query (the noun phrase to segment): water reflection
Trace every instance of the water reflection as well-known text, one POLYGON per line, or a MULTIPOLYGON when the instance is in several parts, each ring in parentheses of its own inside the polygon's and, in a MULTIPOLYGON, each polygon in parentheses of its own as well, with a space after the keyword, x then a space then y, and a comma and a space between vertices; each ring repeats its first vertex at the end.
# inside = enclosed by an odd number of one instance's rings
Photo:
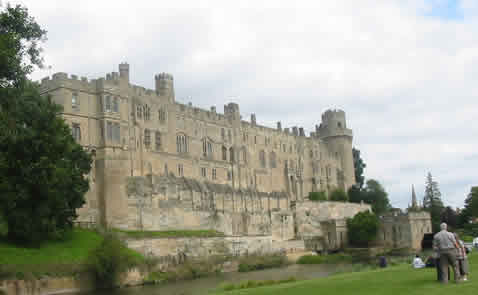
POLYGON ((230 283, 236 284, 242 281, 251 280, 274 280, 285 279, 293 276, 300 280, 305 279, 309 279, 327 276, 338 271, 346 271, 351 269, 352 265, 298 265, 294 264, 287 267, 271 269, 259 271, 243 273, 226 273, 215 276, 188 281, 184 281, 173 283, 135 287, 113 290, 84 293, 84 295, 159 295, 203 295, 208 294, 215 289, 220 287, 221 284, 230 283))

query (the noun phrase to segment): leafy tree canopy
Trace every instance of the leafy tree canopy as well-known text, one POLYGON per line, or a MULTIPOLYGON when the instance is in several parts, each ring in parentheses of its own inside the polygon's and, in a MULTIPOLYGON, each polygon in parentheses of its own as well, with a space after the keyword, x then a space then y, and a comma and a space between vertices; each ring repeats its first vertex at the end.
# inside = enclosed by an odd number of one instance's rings
POLYGON ((466 198, 465 201, 465 206, 461 213, 459 217, 459 222, 462 226, 463 225, 467 224, 472 218, 478 218, 478 187, 477 186, 473 187, 472 187, 470 192, 466 198))
POLYGON ((459 223, 459 218, 457 213, 454 209, 449 206, 447 206, 443 211, 441 219, 441 222, 443 222, 447 223, 448 227, 452 229, 452 230, 457 228, 459 223))
POLYGON ((60 116, 61 107, 55 104, 47 97, 40 96, 37 85, 29 81, 25 76, 32 71, 32 64, 41 65, 41 60, 36 42, 42 38, 45 33, 28 14, 27 9, 20 6, 8 7, 0 13, 0 94, 0 212, 7 226, 8 236, 12 241, 36 244, 53 236, 57 237, 70 228, 76 215, 76 209, 84 204, 84 195, 88 189, 88 182, 85 176, 91 169, 91 158, 73 139, 69 127, 60 116), (25 57, 29 57, 30 63, 23 63, 25 57))
POLYGON ((18 86, 26 81, 26 75, 32 72, 34 65, 42 67, 41 48, 38 46, 40 41, 45 40, 46 31, 42 29, 28 13, 28 9, 19 5, 12 7, 7 4, 6 9, 0 13, 0 84, 2 88, 10 86, 18 86))
POLYGON ((365 178, 363 174, 364 173, 364 169, 366 165, 360 155, 360 150, 359 150, 354 147, 352 150, 354 164, 354 168, 355 176, 356 183, 359 189, 362 189, 364 184, 365 178))
POLYGON ((379 226, 379 222, 377 217, 374 213, 367 211, 357 213, 354 217, 347 220, 347 226, 349 243, 355 246, 366 247, 372 241, 376 238, 379 226))
POLYGON ((371 204, 373 212, 378 215, 382 214, 391 209, 390 201, 389 201, 387 193, 383 187, 378 181, 373 179, 369 179, 366 183, 365 192, 366 197, 365 202, 371 204))

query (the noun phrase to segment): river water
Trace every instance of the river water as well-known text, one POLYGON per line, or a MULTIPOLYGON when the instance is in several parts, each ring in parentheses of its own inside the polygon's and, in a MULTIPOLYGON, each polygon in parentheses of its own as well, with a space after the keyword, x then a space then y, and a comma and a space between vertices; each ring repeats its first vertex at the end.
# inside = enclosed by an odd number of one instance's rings
POLYGON ((337 272, 346 271, 351 269, 352 265, 305 265, 293 264, 286 267, 270 269, 259 271, 240 273, 236 272, 220 274, 194 280, 156 285, 152 285, 102 291, 98 291, 87 293, 81 295, 205 295, 220 287, 221 284, 228 283, 238 284, 240 282, 250 280, 273 280, 286 279, 290 277, 294 277, 299 280, 323 277, 330 275, 337 272))

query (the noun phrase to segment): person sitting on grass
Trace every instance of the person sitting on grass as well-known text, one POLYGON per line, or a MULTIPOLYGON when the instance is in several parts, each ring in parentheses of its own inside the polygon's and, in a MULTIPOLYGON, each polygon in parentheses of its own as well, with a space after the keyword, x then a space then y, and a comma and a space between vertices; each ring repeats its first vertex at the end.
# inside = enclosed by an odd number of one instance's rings
POLYGON ((426 265, 425 264, 419 256, 418 254, 417 254, 414 259, 412 263, 413 268, 417 269, 422 268, 424 268, 426 265))
POLYGON ((436 258, 434 258, 431 254, 427 259, 425 263, 426 263, 426 267, 431 267, 435 268, 436 266, 436 258))

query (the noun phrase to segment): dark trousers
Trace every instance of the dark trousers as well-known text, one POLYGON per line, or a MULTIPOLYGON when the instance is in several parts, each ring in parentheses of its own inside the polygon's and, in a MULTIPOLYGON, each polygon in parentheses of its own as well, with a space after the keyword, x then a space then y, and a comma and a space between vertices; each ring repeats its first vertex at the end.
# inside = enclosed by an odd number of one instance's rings
MULTIPOLYGON (((437 276, 437 281, 442 281, 442 275, 440 263, 440 258, 436 258, 438 259, 435 259, 435 265, 437 276)), ((448 277, 450 277, 450 268, 448 267, 446 272, 448 277)))
POLYGON ((458 267, 456 257, 456 250, 454 249, 447 249, 449 250, 444 250, 440 251, 440 268, 442 276, 442 280, 440 280, 444 283, 447 283, 450 277, 450 276, 448 272, 448 266, 451 266, 453 270, 455 283, 456 282, 458 282, 460 278, 460 274, 458 270, 458 267))

